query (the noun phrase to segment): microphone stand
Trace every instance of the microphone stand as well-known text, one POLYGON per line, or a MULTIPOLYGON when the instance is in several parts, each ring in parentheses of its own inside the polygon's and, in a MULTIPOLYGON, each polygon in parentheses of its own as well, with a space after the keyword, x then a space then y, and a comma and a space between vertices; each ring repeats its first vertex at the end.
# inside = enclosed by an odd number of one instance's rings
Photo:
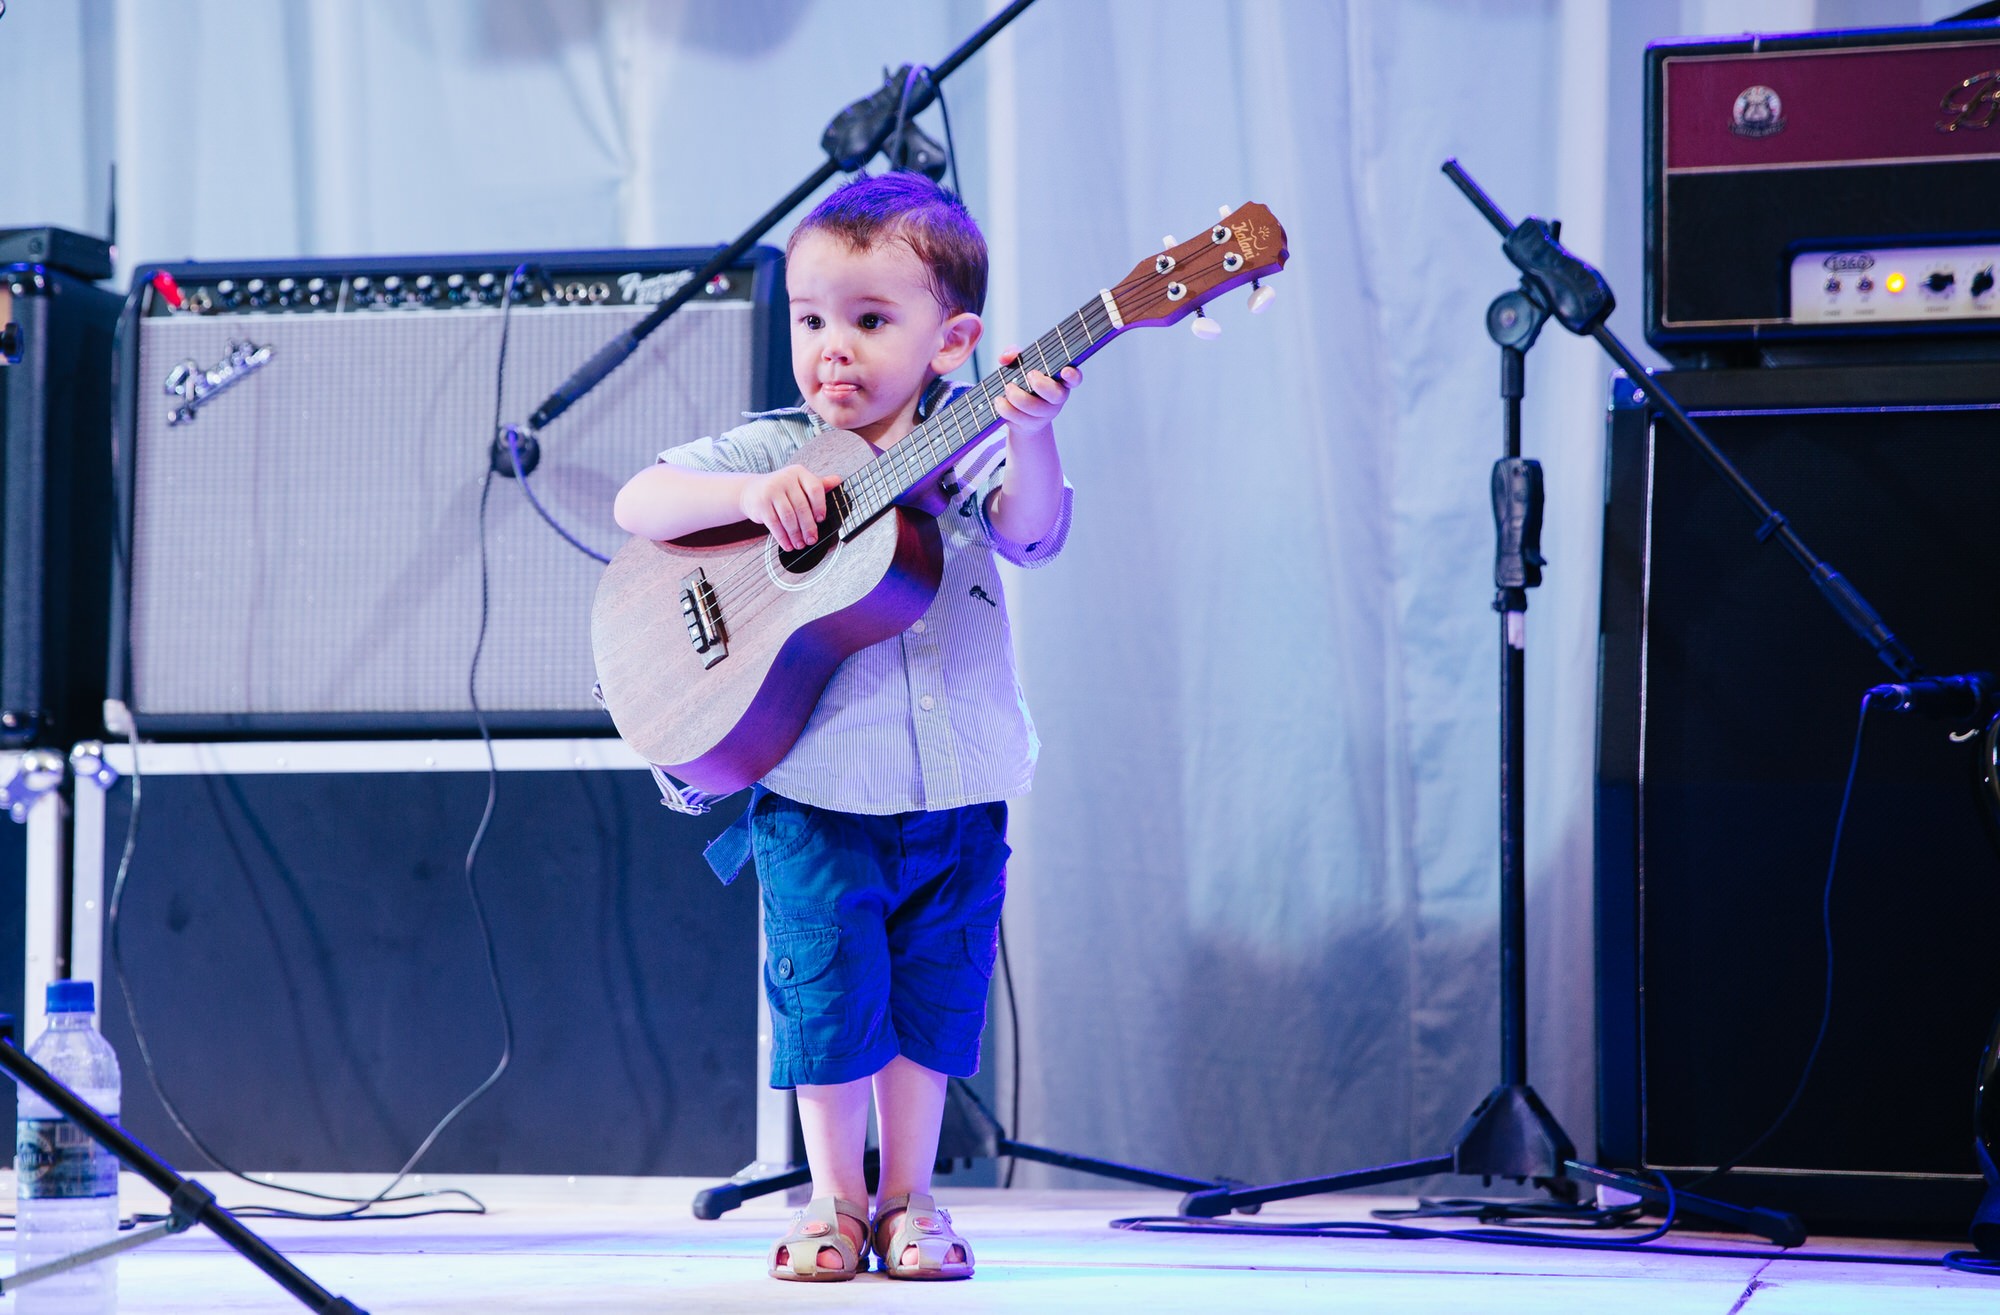
POLYGON ((1527 1055, 1523 830, 1525 624, 1526 590, 1541 583, 1542 470, 1519 455, 1525 354, 1550 316, 1573 333, 1593 337, 1632 380, 1644 380, 1648 398, 1757 516, 1757 541, 1776 540, 1803 568, 1822 597, 1903 684, 1899 706, 1981 700, 1989 678, 1979 675, 1924 682, 1920 665, 1855 587, 1810 549, 1782 513, 1771 506, 1605 324, 1615 300, 1601 274, 1560 246, 1558 224, 1532 217, 1514 225, 1454 160, 1442 170, 1505 239, 1502 250, 1522 274, 1520 287, 1497 298, 1487 312, 1487 329, 1502 351, 1501 391, 1505 408, 1505 454, 1493 469, 1492 488, 1496 531, 1495 610, 1501 613, 1500 853, 1501 1081, 1467 1119, 1444 1155, 1322 1177, 1241 1189, 1225 1187, 1185 1197, 1181 1213, 1207 1218, 1276 1200, 1447 1173, 1541 1184, 1562 1200, 1574 1200, 1582 1183, 1610 1187, 1652 1203, 1762 1235, 1780 1246, 1798 1246, 1807 1236, 1794 1214, 1735 1205, 1675 1190, 1670 1184, 1613 1171, 1577 1159, 1573 1144, 1527 1081, 1527 1055))

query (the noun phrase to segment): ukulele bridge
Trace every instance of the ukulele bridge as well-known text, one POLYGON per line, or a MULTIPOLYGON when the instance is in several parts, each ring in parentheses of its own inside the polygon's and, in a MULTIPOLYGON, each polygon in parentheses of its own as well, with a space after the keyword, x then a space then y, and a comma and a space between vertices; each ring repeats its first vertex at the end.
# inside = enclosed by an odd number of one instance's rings
POLYGON ((707 669, 727 656, 726 633, 722 624, 719 604, 712 583, 707 580, 704 570, 699 568, 681 580, 680 603, 689 641, 707 669))

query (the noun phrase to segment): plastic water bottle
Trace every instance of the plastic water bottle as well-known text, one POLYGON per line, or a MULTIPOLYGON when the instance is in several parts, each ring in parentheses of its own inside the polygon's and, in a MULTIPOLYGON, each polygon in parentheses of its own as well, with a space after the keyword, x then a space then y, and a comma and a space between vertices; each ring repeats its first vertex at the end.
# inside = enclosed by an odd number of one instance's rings
MULTIPOLYGON (((118 1161, 78 1126, 25 1087, 20 1086, 15 1161, 17 1175, 16 1270, 58 1259, 115 1238, 119 1222, 118 1161)), ((93 983, 63 979, 47 987, 47 1027, 29 1048, 27 1055, 116 1124, 120 1107, 120 1072, 115 1053, 96 1029, 93 983)), ((16 1315, 109 1315, 117 1310, 116 1258, 27 1284, 16 1296, 16 1315)))

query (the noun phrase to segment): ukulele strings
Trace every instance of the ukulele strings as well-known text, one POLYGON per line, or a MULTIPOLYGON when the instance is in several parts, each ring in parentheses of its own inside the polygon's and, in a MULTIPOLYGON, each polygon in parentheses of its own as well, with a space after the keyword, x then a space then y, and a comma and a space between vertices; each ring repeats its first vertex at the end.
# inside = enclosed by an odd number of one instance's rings
MULTIPOLYGON (((753 548, 731 560, 728 573, 713 582, 717 609, 721 614, 725 633, 763 613, 785 591, 771 575, 772 540, 767 536, 753 548)), ((1147 271, 1113 286, 1113 300, 1139 292, 1156 293, 1154 285, 1180 281, 1172 276, 1184 272, 1178 263, 1170 272, 1147 271)), ((856 482, 884 477, 870 472, 891 472, 910 458, 897 456, 894 445, 856 473, 856 482)), ((1218 258, 1206 261, 1191 257, 1186 267, 1188 277, 1210 274, 1221 268, 1220 255, 1224 254, 1217 244, 1203 249, 1202 255, 1218 258)), ((1024 381, 1026 373, 1017 363, 1011 376, 1003 369, 990 376, 1004 383, 1024 381)), ((1047 354, 1039 339, 1026 350, 1036 350, 1047 366, 1047 354)), ((844 483, 829 493, 836 493, 849 487, 844 483)))
MULTIPOLYGON (((827 494, 843 500, 842 514, 850 513, 857 493, 891 503, 890 491, 914 486, 933 468, 935 450, 925 440, 904 449, 908 434, 827 494)), ((1054 329, 1022 351, 1017 367, 1005 367, 987 378, 999 381, 999 394, 988 392, 979 384, 935 414, 930 423, 942 421, 960 402, 983 399, 990 406, 1008 383, 1025 383, 1027 371, 1038 367, 1052 376, 1075 361, 1053 362, 1045 341, 1054 336, 1057 354, 1067 357, 1067 341, 1054 329), (1039 367, 1028 360, 1031 353, 1040 359, 1039 367)), ((732 570, 714 581, 718 605, 729 609, 769 581, 773 542, 766 536, 756 547, 731 559, 732 570)), ((939 426, 934 435, 952 450, 965 450, 991 434, 992 429, 968 434, 956 421, 939 426)), ((1100 327, 1109 327, 1108 315, 1100 301, 1091 303, 1075 315, 1093 335, 1093 345, 1107 339, 1090 323, 1094 317, 1100 327)))
MULTIPOLYGON (((772 577, 772 548, 774 541, 767 532, 757 545, 728 563, 728 574, 709 582, 726 632, 753 620, 772 605, 784 591, 772 577)), ((895 456, 901 439, 853 475, 855 480, 881 480, 890 476, 900 479, 904 473, 896 468, 907 465, 917 453, 913 451, 905 456, 895 456)), ((1026 384, 1027 369, 1022 367, 1022 360, 1031 350, 1041 357, 1043 374, 1055 374, 1067 366, 1048 371, 1048 355, 1039 337, 1017 359, 1011 375, 1008 368, 1001 368, 988 377, 1000 380, 1004 397, 1004 384, 1026 384)), ((1112 300, 1140 291, 1147 284, 1162 282, 1181 282, 1171 277, 1182 272, 1182 266, 1175 266, 1167 275, 1150 272, 1112 286, 1112 300)), ((1191 258, 1185 273, 1189 276, 1200 276, 1222 269, 1221 261, 1200 262, 1191 258)), ((845 491, 849 484, 843 482, 828 491, 828 498, 845 491)), ((1209 246, 1203 254, 1220 254, 1219 246, 1209 246)), ((909 481, 912 488, 923 478, 919 476, 909 481)), ((1109 339, 1094 340, 1094 347, 1109 339)), ((1102 302, 1094 302, 1093 306, 1102 309, 1102 302)), ((989 407, 995 398, 986 398, 989 407)), ((827 552, 839 550, 837 544, 827 552)), ((939 411, 940 419, 947 412, 939 411)))

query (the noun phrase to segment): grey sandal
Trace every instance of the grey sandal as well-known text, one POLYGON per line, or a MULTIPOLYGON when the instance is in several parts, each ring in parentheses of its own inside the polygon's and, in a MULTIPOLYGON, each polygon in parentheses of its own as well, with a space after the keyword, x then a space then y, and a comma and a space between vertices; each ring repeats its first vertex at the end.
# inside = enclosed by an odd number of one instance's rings
POLYGON ((953 1229, 948 1212, 937 1207, 931 1195, 916 1193, 881 1200, 872 1241, 881 1267, 892 1279, 943 1280, 972 1278, 975 1269, 972 1248, 953 1229), (904 1211, 891 1230, 878 1221, 898 1209, 904 1211), (902 1264, 903 1253, 914 1246, 919 1256, 915 1265, 902 1264), (954 1246, 959 1249, 962 1259, 948 1259, 954 1246))
POLYGON ((868 1220, 865 1205, 839 1198, 823 1197, 814 1199, 795 1216, 789 1233, 772 1244, 768 1257, 768 1274, 775 1279, 802 1282, 831 1282, 851 1280, 867 1269, 868 1220), (840 1231, 838 1220, 842 1215, 861 1223, 864 1240, 858 1248, 840 1231), (819 1253, 822 1248, 836 1250, 842 1263, 836 1269, 823 1268, 819 1263, 819 1253), (779 1260, 780 1250, 786 1252, 785 1260, 779 1260))

